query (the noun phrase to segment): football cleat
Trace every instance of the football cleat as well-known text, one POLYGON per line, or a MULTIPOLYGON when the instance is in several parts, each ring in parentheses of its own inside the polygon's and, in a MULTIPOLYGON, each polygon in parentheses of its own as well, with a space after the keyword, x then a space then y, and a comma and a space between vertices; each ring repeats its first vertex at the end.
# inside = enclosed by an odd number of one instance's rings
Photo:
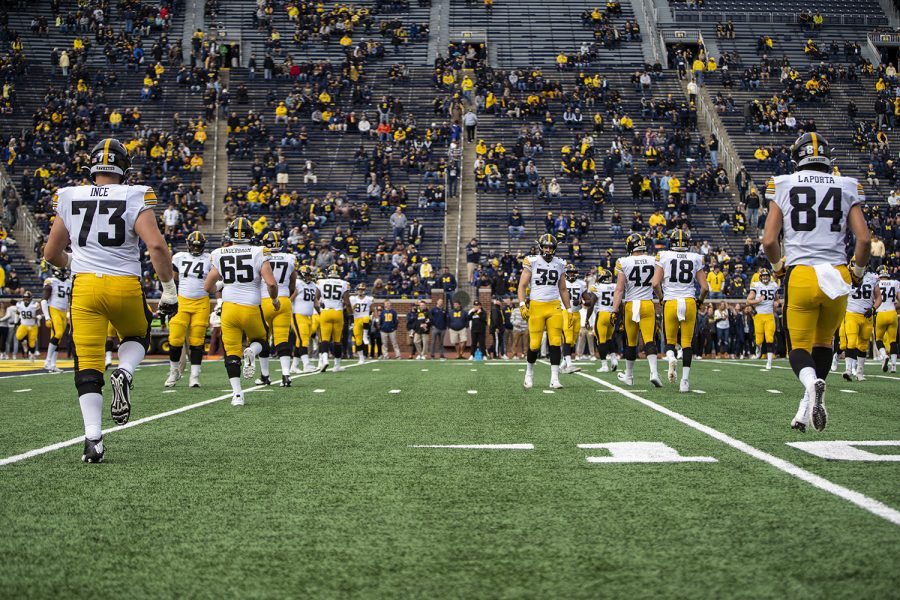
POLYGON ((889 369, 889 365, 890 359, 888 355, 883 355, 882 360, 882 371, 886 373, 889 369))
POLYGON ((233 395, 231 403, 232 406, 244 406, 244 398, 243 393, 238 393, 233 395))
POLYGON ((854 377, 852 372, 850 371, 845 371, 842 375, 843 378, 847 381, 853 381, 854 377))
POLYGON ((328 366, 329 366, 327 362, 323 362, 318 369, 314 370, 319 373, 324 373, 328 370, 328 366))
MULTIPOLYGON (((332 367, 332 372, 336 373, 340 372, 344 372, 345 370, 342 366, 338 366, 336 365, 332 367)), ((323 373, 327 366, 327 362, 324 368, 323 366, 323 373)))
POLYGON ((130 392, 133 387, 133 383, 132 376, 125 370, 121 368, 116 368, 110 376, 110 383, 112 387, 113 395, 110 410, 112 418, 117 425, 122 426, 128 423, 131 413, 130 392))
POLYGON ((625 384, 630 386, 634 384, 633 376, 629 376, 624 373, 625 372, 616 373, 618 380, 625 384))
POLYGON ((296 373, 292 369, 291 374, 314 373, 320 371, 321 369, 312 365, 308 365, 301 371, 298 369, 296 373))
POLYGON ((650 382, 654 387, 661 388, 662 384, 658 377, 651 377, 650 382))
POLYGON ((670 383, 675 383, 677 374, 676 372, 677 362, 674 358, 668 361, 668 369, 667 373, 668 379, 670 383))
POLYGON ((552 389, 562 389, 563 387, 561 383, 560 383, 558 379, 551 379, 549 386, 552 389))
POLYGON ((197 388, 201 387, 199 374, 195 375, 191 373, 189 380, 189 387, 193 388, 197 388))
POLYGON ((169 388, 174 387, 176 383, 182 376, 181 370, 176 367, 170 367, 169 374, 164 384, 164 387, 169 388))
POLYGON ((817 379, 814 384, 814 389, 812 405, 812 423, 816 431, 823 431, 827 423, 827 411, 825 407, 824 398, 826 385, 825 381, 821 379, 817 379))
POLYGON ((272 383, 269 376, 267 375, 262 375, 254 381, 255 385, 264 385, 268 386, 272 383))
POLYGON ((598 370, 597 368, 597 372, 602 373, 610 372, 611 370, 608 365, 604 364, 598 370))
POLYGON ((806 424, 796 419, 791 421, 791 428, 797 430, 801 433, 806 433, 806 424))
POLYGON ((533 386, 533 376, 530 374, 526 374, 524 380, 523 385, 525 389, 531 389, 533 386))
POLYGON ((249 347, 244 350, 243 355, 242 375, 244 379, 252 379, 255 375, 256 369, 255 360, 255 356, 252 350, 249 347))
POLYGON ((831 372, 836 372, 838 367, 838 355, 836 352, 833 356, 833 358, 831 368, 831 372))
POLYGON ((857 381, 865 381, 866 379, 865 375, 862 369, 857 369, 856 374, 855 372, 855 377, 857 381))
POLYGON ((686 392, 690 392, 690 388, 689 381, 687 380, 681 380, 679 388, 679 392, 686 393, 686 392))
POLYGON ((85 438, 84 450, 81 458, 82 462, 89 463, 99 463, 103 462, 105 451, 103 444, 102 436, 100 439, 95 441, 85 438))
POLYGON ((286 375, 282 375, 281 386, 282 387, 291 387, 291 381, 292 381, 290 377, 286 375))
MULTIPOLYGON (((297 375, 302 373, 305 372, 298 367, 292 367, 289 371, 291 375, 297 375)), ((310 367, 307 372, 314 371, 317 369, 310 367)))

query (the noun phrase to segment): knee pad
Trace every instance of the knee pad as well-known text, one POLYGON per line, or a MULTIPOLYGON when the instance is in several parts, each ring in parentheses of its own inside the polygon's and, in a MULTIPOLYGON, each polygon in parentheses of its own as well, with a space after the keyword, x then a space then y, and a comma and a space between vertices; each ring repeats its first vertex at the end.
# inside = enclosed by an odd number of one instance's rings
POLYGON ((692 348, 688 347, 684 347, 682 350, 682 361, 684 367, 691 367, 693 353, 692 348))
POLYGON ((200 346, 190 346, 190 364, 195 365, 201 364, 205 349, 201 344, 200 346))
POLYGON ((176 362, 180 361, 182 354, 183 346, 177 345, 170 345, 169 354, 169 358, 171 362, 176 362))
POLYGON ((549 354, 551 365, 559 365, 561 361, 561 356, 562 354, 560 346, 549 345, 549 354))
POLYGON ((76 388, 80 396, 88 393, 102 393, 102 389, 104 385, 104 378, 101 372, 91 369, 77 371, 74 378, 76 388))
POLYGON ((626 346, 624 349, 623 355, 626 360, 632 361, 636 360, 637 356, 637 350, 636 346, 626 346))
POLYGON ((795 374, 799 376, 799 374, 802 369, 807 367, 815 369, 815 363, 811 354, 807 351, 803 349, 793 349, 789 354, 789 362, 795 374))
POLYGON ((529 348, 527 352, 527 362, 532 364, 536 363, 538 355, 538 350, 533 350, 529 348))
POLYGON ((666 352, 669 352, 670 351, 674 353, 675 351, 675 346, 676 345, 667 343, 666 345, 665 343, 665 348, 666 352))
POLYGON ((854 348, 847 348, 845 351, 845 358, 854 359, 854 361, 857 357, 857 350, 854 348))
POLYGON ((890 348, 889 353, 892 354, 897 354, 898 352, 898 343, 899 342, 895 341, 890 344, 890 348))
POLYGON ((309 349, 305 346, 298 346, 300 347, 295 347, 294 352, 294 356, 298 358, 303 356, 307 354, 309 349))
POLYGON ((254 340, 252 341, 261 344, 262 349, 258 356, 260 358, 270 358, 270 348, 268 342, 265 340, 254 340))
POLYGON ((331 347, 332 355, 336 358, 342 358, 343 350, 343 344, 339 342, 332 342, 331 347))
POLYGON ((237 356, 231 355, 225 356, 225 364, 226 372, 229 378, 241 377, 241 358, 237 356))
POLYGON ((289 343, 283 342, 276 345, 275 348, 276 355, 280 357, 285 356, 290 356, 291 352, 289 343))
POLYGON ((657 354, 658 352, 657 346, 655 342, 649 342, 644 344, 643 349, 644 353, 648 356, 652 354, 657 354))
POLYGON ((50 344, 59 346, 59 339, 54 337, 51 337, 49 341, 50 344))
POLYGON ((598 349, 600 356, 601 360, 606 359, 609 353, 609 349, 610 345, 609 342, 603 342, 598 344, 598 349))
POLYGON ((149 334, 144 336, 130 336, 122 339, 121 342, 122 343, 130 341, 140 343, 146 352, 148 348, 149 344, 149 334))

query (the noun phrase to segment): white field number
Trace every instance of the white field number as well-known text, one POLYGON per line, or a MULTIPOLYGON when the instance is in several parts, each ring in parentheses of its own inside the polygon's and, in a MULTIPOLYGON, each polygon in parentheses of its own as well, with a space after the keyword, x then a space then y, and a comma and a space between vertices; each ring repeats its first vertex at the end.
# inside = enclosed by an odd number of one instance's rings
POLYGON ((886 441, 824 441, 792 442, 788 445, 823 459, 849 461, 882 462, 900 462, 900 441, 884 440, 886 441), (892 454, 882 454, 870 452, 859 448, 860 446, 879 447, 891 446, 896 447, 898 453, 892 454))

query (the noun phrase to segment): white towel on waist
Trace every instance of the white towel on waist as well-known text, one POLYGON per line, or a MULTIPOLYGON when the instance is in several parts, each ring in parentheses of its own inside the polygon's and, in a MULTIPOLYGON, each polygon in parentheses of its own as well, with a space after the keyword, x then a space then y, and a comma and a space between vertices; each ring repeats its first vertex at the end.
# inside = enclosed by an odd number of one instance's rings
POLYGON ((631 320, 636 323, 640 322, 640 313, 642 300, 636 300, 632 302, 631 316, 631 320))
POLYGON ((686 299, 682 298, 677 298, 677 308, 676 312, 678 321, 686 321, 686 309, 687 311, 686 299))
POLYGON ((851 290, 851 285, 845 282, 840 272, 833 266, 829 264, 818 264, 813 267, 817 277, 819 287, 825 295, 832 299, 848 295, 851 290))

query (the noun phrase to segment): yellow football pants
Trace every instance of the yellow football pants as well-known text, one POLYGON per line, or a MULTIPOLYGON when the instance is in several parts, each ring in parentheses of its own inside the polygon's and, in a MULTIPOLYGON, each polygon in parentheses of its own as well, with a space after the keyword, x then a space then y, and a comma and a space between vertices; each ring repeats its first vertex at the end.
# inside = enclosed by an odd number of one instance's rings
POLYGON ((764 343, 774 343, 775 339, 776 324, 774 314, 755 314, 753 317, 755 340, 756 344, 760 346, 764 343))
POLYGON ((890 345, 897 341, 898 325, 898 313, 895 311, 883 311, 875 314, 875 340, 883 343, 886 348, 890 351, 890 345))
POLYGON ((640 300, 639 323, 632 320, 632 310, 633 301, 626 302, 624 312, 626 338, 628 347, 636 347, 638 343, 638 333, 641 333, 644 345, 655 341, 655 336, 656 324, 654 303, 650 300, 640 300))
POLYGON ((280 307, 278 311, 275 310, 271 298, 265 297, 262 300, 262 307, 264 318, 269 329, 270 333, 273 337, 275 346, 288 343, 292 319, 291 302, 289 297, 279 297, 280 303, 280 307))
POLYGON ((528 328, 529 332, 529 348, 533 351, 540 349, 544 331, 546 330, 548 335, 548 342, 550 346, 561 346, 563 327, 565 317, 559 301, 544 302, 532 300, 529 306, 528 328))
POLYGON ((846 317, 842 322, 839 328, 838 335, 839 333, 839 348, 843 350, 849 348, 847 339, 846 330, 846 317))
POLYGON ((677 312, 678 306, 678 300, 671 300, 665 301, 663 313, 665 332, 665 340, 666 344, 673 345, 680 344, 682 348, 691 347, 695 329, 697 310, 696 300, 693 298, 684 298, 685 306, 685 321, 679 321, 677 312), (680 338, 678 336, 680 328, 680 338))
POLYGON ((371 317, 367 316, 366 317, 354 318, 353 329, 353 339, 356 350, 361 350, 364 345, 364 330, 369 324, 371 320, 371 317))
POLYGON ((152 316, 145 302, 140 281, 137 277, 87 274, 76 274, 73 284, 71 308, 71 327, 76 356, 76 370, 95 370, 103 373, 105 366, 105 345, 108 331, 123 340, 130 338, 143 341, 149 334, 152 316))
POLYGON ((191 347, 205 346, 205 341, 210 315, 210 302, 207 297, 195 299, 190 299, 178 296, 178 313, 169 320, 169 344, 173 347, 180 347, 184 345, 185 339, 187 336, 191 347))
POLYGON ((39 329, 38 325, 29 326, 20 324, 16 330, 16 338, 20 343, 27 338, 27 345, 30 350, 34 350, 36 347, 39 329))
POLYGON ((268 332, 261 306, 244 305, 228 302, 223 302, 221 316, 221 330, 223 345, 225 349, 226 356, 241 356, 243 352, 243 337, 249 342, 267 342, 268 332))
MULTIPOLYGON (((799 265, 790 268, 785 281, 785 307, 783 319, 788 350, 801 349, 811 352, 813 347, 832 347, 834 336, 846 311, 847 296, 830 299, 820 288, 813 266, 799 265)), ((846 283, 850 283, 849 271, 842 265, 837 267, 846 283)), ((850 335, 848 327, 848 343, 850 335)))
POLYGON ((615 332, 612 320, 613 313, 609 312, 597 312, 595 319, 594 331, 597 344, 602 344, 611 340, 615 332))
POLYGON ((334 309, 323 309, 320 314, 320 342, 340 342, 342 335, 344 323, 344 315, 342 310, 334 309))
POLYGON ((581 320, 579 314, 575 313, 572 317, 564 320, 564 335, 565 343, 569 346, 574 346, 581 329, 581 320))
POLYGON ((307 316, 298 314, 293 314, 293 324, 295 335, 295 347, 304 347, 308 348, 311 336, 314 333, 313 322, 314 315, 307 316))
POLYGON ((58 340, 62 338, 65 332, 68 320, 67 312, 50 306, 49 308, 48 306, 50 319, 49 322, 49 326, 51 334, 51 338, 58 340))
POLYGON ((872 324, 871 319, 866 318, 863 314, 849 312, 845 314, 844 323, 844 327, 846 338, 847 348, 856 349, 862 352, 867 352, 872 332, 872 324))

